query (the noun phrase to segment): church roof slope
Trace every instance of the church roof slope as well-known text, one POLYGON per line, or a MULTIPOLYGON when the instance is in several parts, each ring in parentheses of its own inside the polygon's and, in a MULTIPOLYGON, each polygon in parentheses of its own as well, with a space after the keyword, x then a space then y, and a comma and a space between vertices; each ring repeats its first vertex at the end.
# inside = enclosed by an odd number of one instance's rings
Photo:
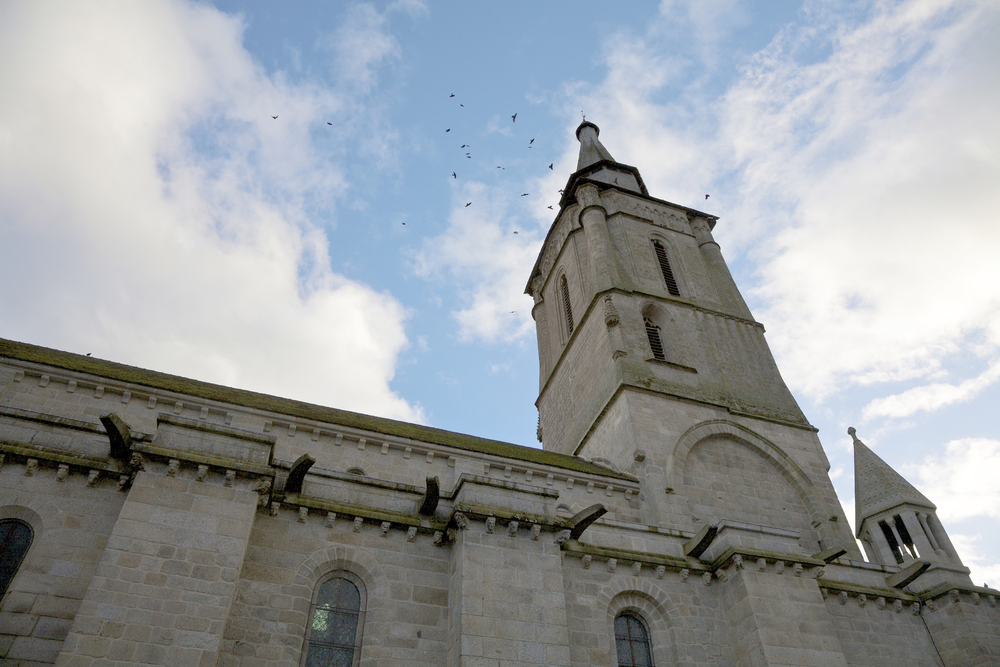
POLYGON ((862 521, 880 512, 905 504, 914 505, 936 510, 936 506, 856 437, 853 427, 848 430, 854 441, 855 478, 856 528, 860 536, 862 521))
POLYGON ((515 444, 463 434, 427 426, 313 404, 301 401, 210 383, 53 349, 0 338, 0 357, 44 365, 166 391, 181 393, 200 398, 321 422, 340 425, 392 436, 440 445, 478 453, 515 459, 542 465, 549 465, 578 472, 634 481, 633 477, 579 458, 515 444))

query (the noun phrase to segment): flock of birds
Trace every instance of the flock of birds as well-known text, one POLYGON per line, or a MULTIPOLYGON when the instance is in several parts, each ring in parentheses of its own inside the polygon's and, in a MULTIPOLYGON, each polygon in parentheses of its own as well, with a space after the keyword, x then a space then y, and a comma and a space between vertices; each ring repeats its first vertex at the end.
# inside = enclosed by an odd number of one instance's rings
MULTIPOLYGON (((518 113, 516 112, 510 116, 512 124, 516 124, 518 113)), ((528 143, 528 149, 532 148, 536 138, 532 137, 528 143)), ((470 144, 461 144, 460 149, 472 148, 470 144)), ((452 171, 451 175, 453 179, 458 179, 457 171, 452 171)), ((471 152, 465 152, 464 156, 471 160, 471 152)), ((550 170, 554 170, 554 162, 547 165, 550 170)), ((463 206, 467 208, 471 206, 473 202, 469 201, 463 206)), ((506 171, 505 167, 497 165, 496 169, 506 171)), ((530 193, 523 193, 519 196, 524 197, 530 196, 530 193)), ((446 128, 444 133, 450 133, 452 128, 446 128)), ((448 99, 457 97, 453 92, 448 99)), ((546 208, 552 210, 555 208, 551 205, 546 208)), ((464 104, 460 103, 459 106, 464 108, 464 104)), ((519 234, 516 230, 512 234, 519 234)), ((562 194, 562 189, 559 193, 562 194)))
MULTIPOLYGON (((518 114, 516 111, 511 117, 512 124, 515 124, 518 114)), ((528 143, 528 149, 532 148, 536 138, 532 138, 528 143)), ((458 176, 456 171, 451 171, 452 178, 457 180, 458 176)), ((461 149, 471 148, 471 144, 461 144, 461 149)), ((465 157, 471 160, 471 152, 465 152, 465 157)), ((471 206, 473 202, 469 201, 463 207, 467 208, 471 206)), ((554 163, 550 163, 547 168, 554 170, 554 163)), ((530 196, 530 193, 521 193, 521 197, 530 196)), ((586 120, 585 113, 580 111, 584 121, 586 120)), ((499 166, 495 168, 506 171, 505 167, 499 166)), ((452 128, 447 128, 444 133, 450 133, 452 128)), ((277 120, 279 116, 274 114, 271 118, 277 120)), ((456 96, 453 92, 448 98, 455 98, 456 96)), ((558 194, 562 195, 565 191, 560 189, 558 194)), ((548 209, 554 210, 553 206, 549 204, 548 209)), ((709 194, 705 194, 705 200, 709 199, 709 194)), ((327 126, 332 126, 332 122, 327 122, 327 126)), ((463 102, 458 105, 464 107, 463 102)), ((516 230, 512 234, 519 234, 516 230)), ((400 223, 405 226, 405 222, 400 223)))

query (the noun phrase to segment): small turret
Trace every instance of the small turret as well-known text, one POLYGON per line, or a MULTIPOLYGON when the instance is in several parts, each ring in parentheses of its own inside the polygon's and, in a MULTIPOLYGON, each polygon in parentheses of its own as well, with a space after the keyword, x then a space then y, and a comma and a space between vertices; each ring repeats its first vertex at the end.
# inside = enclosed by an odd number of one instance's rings
POLYGON ((856 522, 857 536, 863 543, 871 561, 893 566, 902 565, 918 558, 932 562, 961 566, 960 560, 936 515, 936 506, 857 438, 855 429, 851 427, 847 430, 854 442, 856 522))

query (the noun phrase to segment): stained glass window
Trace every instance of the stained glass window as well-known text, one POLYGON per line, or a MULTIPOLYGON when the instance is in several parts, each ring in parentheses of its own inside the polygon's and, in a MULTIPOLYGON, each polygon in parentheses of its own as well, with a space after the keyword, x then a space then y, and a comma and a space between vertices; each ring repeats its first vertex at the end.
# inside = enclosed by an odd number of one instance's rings
POLYGON ((652 667, 652 660, 650 646, 646 629, 642 622, 634 614, 624 613, 616 617, 614 624, 615 640, 619 667, 652 667))
POLYGON ((307 652, 305 663, 306 667, 352 667, 360 650, 361 631, 363 623, 362 596, 357 585, 344 576, 335 576, 321 583, 317 592, 310 618, 307 652))
POLYGON ((0 598, 4 595, 32 541, 33 532, 29 525, 22 521, 14 519, 0 520, 0 598))

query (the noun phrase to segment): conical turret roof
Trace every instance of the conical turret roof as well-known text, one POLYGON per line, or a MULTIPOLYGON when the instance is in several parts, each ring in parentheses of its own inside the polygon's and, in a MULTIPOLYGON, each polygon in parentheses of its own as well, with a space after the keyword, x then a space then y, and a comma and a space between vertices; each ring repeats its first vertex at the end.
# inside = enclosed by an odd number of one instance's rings
POLYGON ((857 535, 861 535, 862 521, 876 514, 900 505, 911 505, 936 510, 936 506, 857 438, 853 427, 848 430, 854 441, 856 524, 857 535))

